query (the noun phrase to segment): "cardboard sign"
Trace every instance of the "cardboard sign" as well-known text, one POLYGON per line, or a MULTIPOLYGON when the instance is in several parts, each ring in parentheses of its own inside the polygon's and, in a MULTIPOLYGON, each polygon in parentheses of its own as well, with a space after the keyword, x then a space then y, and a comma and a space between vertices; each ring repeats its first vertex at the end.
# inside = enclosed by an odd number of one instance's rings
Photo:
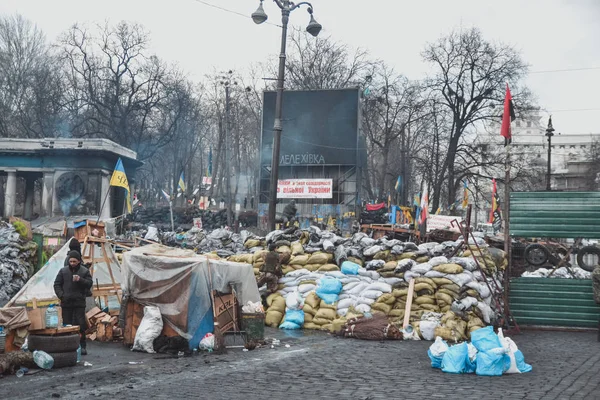
POLYGON ((328 199, 332 198, 332 179, 290 179, 286 180, 279 180, 277 190, 277 198, 324 198, 328 199))
POLYGON ((452 226, 452 221, 457 220, 459 223, 463 221, 462 217, 453 216, 435 215, 429 215, 427 219, 427 232, 439 229, 445 230, 449 230, 455 232, 461 232, 456 226, 452 226))

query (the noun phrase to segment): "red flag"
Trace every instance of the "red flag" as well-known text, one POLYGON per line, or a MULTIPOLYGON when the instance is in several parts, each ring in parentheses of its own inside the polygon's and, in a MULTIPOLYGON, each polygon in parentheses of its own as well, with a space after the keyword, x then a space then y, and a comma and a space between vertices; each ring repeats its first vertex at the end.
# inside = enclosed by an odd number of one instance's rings
POLYGON ((504 109, 501 128, 501 134, 505 139, 505 145, 510 144, 512 136, 511 133, 511 122, 516 119, 512 98, 508 84, 506 84, 506 92, 504 104, 504 109))

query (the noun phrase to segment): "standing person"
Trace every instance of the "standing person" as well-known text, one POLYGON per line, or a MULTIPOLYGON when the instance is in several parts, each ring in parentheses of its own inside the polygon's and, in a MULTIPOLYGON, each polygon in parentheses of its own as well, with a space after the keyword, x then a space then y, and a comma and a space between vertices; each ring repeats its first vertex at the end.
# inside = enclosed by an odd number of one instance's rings
POLYGON ((244 204, 243 202, 244 205, 244 209, 248 208, 247 207, 247 197, 244 198, 244 204))
POLYGON ((251 199, 250 203, 251 209, 254 209, 254 196, 252 196, 251 199))
POLYGON ((271 294, 277 291, 278 287, 278 280, 282 275, 281 265, 280 263, 279 254, 275 251, 276 247, 274 243, 269 244, 269 253, 266 254, 265 259, 265 263, 261 266, 260 271, 261 273, 258 279, 257 284, 260 289, 266 282, 268 294, 271 294))
POLYGON ((86 297, 93 284, 92 276, 87 268, 82 265, 81 256, 79 252, 73 250, 68 253, 68 266, 63 267, 57 275, 54 284, 54 290, 57 296, 60 300, 62 311, 63 323, 67 325, 79 325, 80 329, 80 343, 82 355, 87 355, 85 330, 87 329, 87 323, 85 313, 86 301, 86 297))

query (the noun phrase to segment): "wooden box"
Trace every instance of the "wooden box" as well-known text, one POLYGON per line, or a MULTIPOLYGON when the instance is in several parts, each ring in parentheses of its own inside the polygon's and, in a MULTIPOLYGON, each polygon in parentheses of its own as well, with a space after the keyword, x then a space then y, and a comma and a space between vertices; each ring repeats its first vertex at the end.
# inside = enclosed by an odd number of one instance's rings
POLYGON ((74 237, 82 244, 87 236, 92 236, 100 238, 105 238, 106 236, 104 223, 100 222, 96 223, 96 221, 92 220, 81 221, 75 222, 74 237), (98 231, 95 235, 93 233, 94 229, 98 231))
POLYGON ((215 291, 213 291, 213 310, 215 318, 215 329, 218 327, 222 333, 233 330, 239 331, 238 322, 239 319, 237 314, 238 304, 234 294, 219 294, 215 291))

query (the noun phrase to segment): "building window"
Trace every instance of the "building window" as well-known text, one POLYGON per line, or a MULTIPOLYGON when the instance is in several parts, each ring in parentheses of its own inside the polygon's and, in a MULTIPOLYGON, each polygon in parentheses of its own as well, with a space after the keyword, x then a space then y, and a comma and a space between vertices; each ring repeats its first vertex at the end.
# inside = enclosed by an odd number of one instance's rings
POLYGON ((560 149, 565 149, 565 145, 560 145, 560 149))
POLYGON ((531 121, 527 121, 527 127, 531 127, 532 126, 532 122, 531 121))
POLYGON ((581 145, 581 146, 582 149, 586 149, 587 146, 585 145, 581 145))

